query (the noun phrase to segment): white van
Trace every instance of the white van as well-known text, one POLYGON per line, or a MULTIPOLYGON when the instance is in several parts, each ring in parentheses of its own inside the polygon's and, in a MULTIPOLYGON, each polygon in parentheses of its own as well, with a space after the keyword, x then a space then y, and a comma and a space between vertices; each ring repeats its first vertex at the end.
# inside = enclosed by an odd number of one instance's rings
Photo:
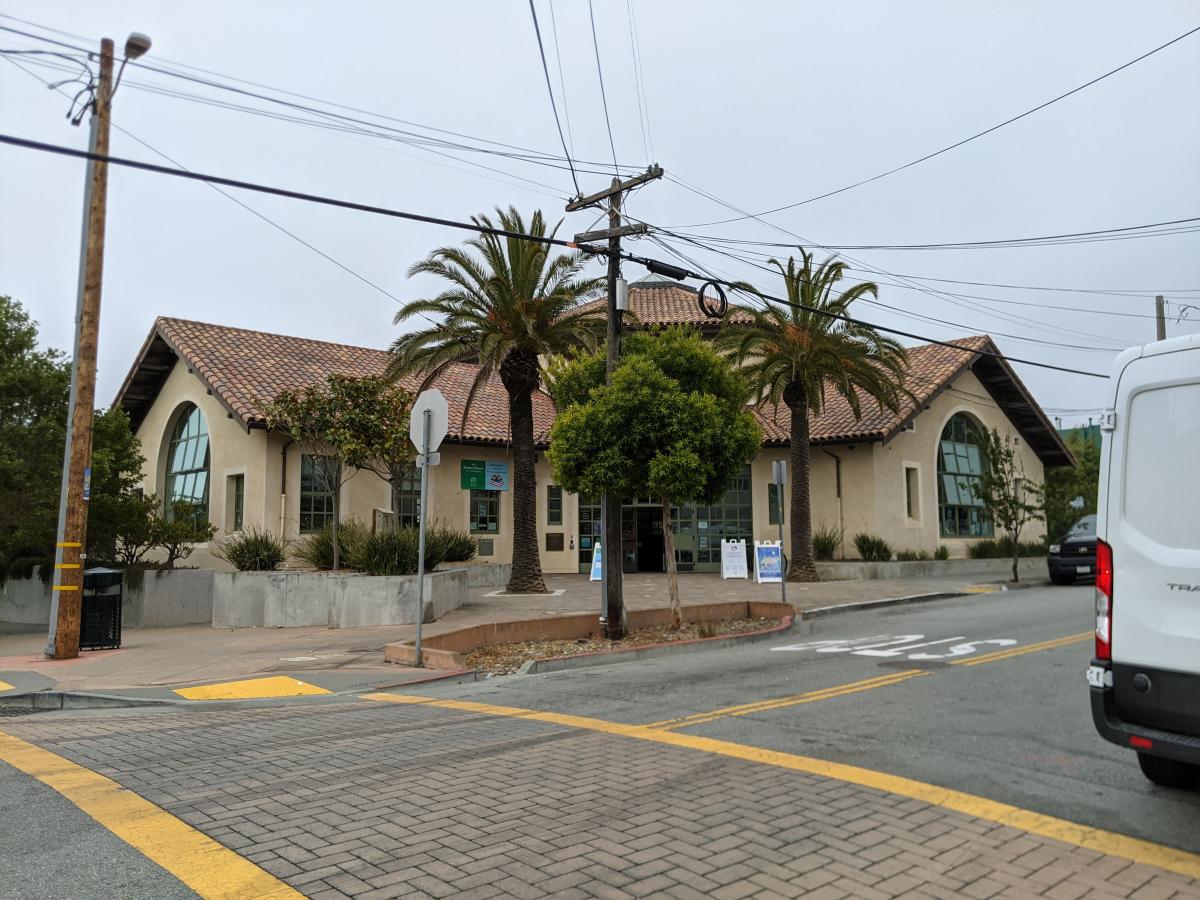
POLYGON ((1183 788, 1200 780, 1200 335, 1189 335, 1127 350, 1116 359, 1102 422, 1103 439, 1098 498, 1095 657, 1087 672, 1094 723, 1104 738, 1137 751, 1142 772, 1156 784, 1183 788))

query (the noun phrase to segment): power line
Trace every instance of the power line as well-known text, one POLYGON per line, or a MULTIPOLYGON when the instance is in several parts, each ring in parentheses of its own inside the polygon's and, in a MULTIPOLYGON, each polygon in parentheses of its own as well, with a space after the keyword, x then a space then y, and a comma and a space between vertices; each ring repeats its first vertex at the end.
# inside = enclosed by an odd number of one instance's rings
POLYGON ((618 179, 620 175, 608 108, 601 64, 601 60, 595 24, 593 4, 592 0, 588 0, 589 19, 590 21, 598 75, 603 107, 610 146, 612 153, 614 166, 618 179))
POLYGON ((640 47, 636 31, 636 18, 633 6, 633 0, 626 0, 632 56, 635 79, 635 86, 638 103, 639 123, 641 127, 644 150, 648 159, 653 159, 653 145, 649 138, 649 126, 648 97, 645 97, 645 89, 640 47))
POLYGON ((571 169, 571 174, 577 197, 582 194, 567 145, 552 89, 551 82, 535 6, 533 0, 529 0, 529 5, 537 39, 538 47, 545 78, 546 85, 562 147, 571 169))
MULTIPOLYGON (((575 243, 551 237, 533 235, 484 226, 476 222, 463 222, 371 205, 196 172, 184 171, 154 164, 81 150, 0 133, 0 143, 63 156, 105 162, 109 164, 191 180, 200 181, 323 205, 502 237, 582 250, 591 255, 608 255, 608 250, 602 247, 581 247, 575 243)), ((791 302, 754 289, 753 295, 765 301, 771 301, 807 310, 821 316, 858 324, 884 332, 955 349, 970 349, 951 342, 937 339, 791 302)), ((1021 358, 986 350, 971 349, 971 352, 998 359, 1067 373, 1099 378, 1108 378, 1102 374, 1021 358)), ((743 285, 729 280, 711 278, 693 271, 685 271, 685 277, 706 281, 710 280, 736 291, 744 291, 743 285)), ((622 252, 621 259, 653 268, 658 265, 654 260, 622 252)))
POLYGON ((755 214, 748 214, 733 218, 679 227, 702 227, 733 222, 788 210, 839 194, 873 182, 907 169, 963 146, 1046 108, 1136 64, 1182 40, 1200 31, 1198 26, 1147 52, 1074 88, 1004 121, 921 157, 848 185, 796 202, 784 205, 755 214))
POLYGON ((569 106, 565 84, 565 75, 561 60, 560 45, 557 29, 553 0, 548 0, 551 15, 552 29, 552 35, 554 39, 556 61, 560 83, 560 92, 562 96, 564 116, 566 120, 568 136, 572 152, 574 152, 574 145, 569 112, 569 106))

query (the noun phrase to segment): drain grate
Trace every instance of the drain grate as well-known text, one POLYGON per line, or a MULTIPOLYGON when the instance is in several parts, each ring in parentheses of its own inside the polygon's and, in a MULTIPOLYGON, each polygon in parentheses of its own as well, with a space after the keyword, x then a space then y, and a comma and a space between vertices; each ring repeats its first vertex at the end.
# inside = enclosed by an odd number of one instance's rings
POLYGON ((51 710, 38 708, 26 707, 0 706, 0 717, 13 717, 45 712, 51 710))

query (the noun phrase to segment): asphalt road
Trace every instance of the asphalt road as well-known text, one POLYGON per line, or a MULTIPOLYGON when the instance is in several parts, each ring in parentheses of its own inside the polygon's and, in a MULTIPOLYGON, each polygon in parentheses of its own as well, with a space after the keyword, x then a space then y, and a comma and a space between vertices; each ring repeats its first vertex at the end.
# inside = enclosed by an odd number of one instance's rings
POLYGON ((197 895, 167 872, 98 824, 58 792, 0 761, 0 897, 4 900, 53 900, 89 897, 110 897, 125 900, 162 900, 169 898, 192 898, 197 895))
POLYGON ((965 791, 1059 817, 1200 853, 1200 793, 1157 788, 1142 777, 1133 753, 1101 740, 1092 726, 1084 673, 1092 651, 1088 640, 975 665, 949 665, 946 659, 909 659, 913 655, 937 656, 957 652, 954 661, 1084 633, 1092 627, 1093 591, 1091 586, 1040 588, 888 608, 815 620, 812 633, 710 652, 544 675, 494 678, 482 683, 425 689, 425 693, 637 723, 657 722, 729 706, 808 692, 915 669, 928 669, 928 673, 905 681, 822 700, 716 719, 684 728, 690 733, 861 766, 965 791), (821 652, 813 642, 867 640, 858 654, 827 644, 821 652))

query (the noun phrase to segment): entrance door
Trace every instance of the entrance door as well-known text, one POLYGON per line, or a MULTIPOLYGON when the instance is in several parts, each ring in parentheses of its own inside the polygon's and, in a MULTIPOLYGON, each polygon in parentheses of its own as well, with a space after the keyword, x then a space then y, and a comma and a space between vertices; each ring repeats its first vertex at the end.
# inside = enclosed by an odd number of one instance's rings
POLYGON ((638 507, 636 511, 637 519, 637 570, 644 572, 665 572, 665 543, 662 522, 662 513, 660 508, 650 507, 638 507))

